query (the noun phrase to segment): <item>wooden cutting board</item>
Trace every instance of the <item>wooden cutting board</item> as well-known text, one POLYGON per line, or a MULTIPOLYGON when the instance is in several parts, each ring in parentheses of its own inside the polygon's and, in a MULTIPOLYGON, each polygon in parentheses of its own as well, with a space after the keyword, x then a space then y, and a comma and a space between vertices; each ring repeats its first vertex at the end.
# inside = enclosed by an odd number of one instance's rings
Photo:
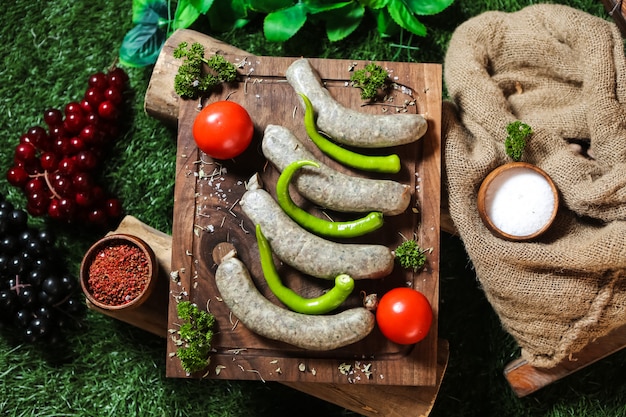
MULTIPOLYGON (((344 60, 309 59, 325 81, 331 94, 345 105, 370 113, 405 111, 422 113, 428 120, 428 133, 416 143, 391 149, 402 156, 403 170, 389 178, 411 185, 413 196, 410 208, 403 214, 387 218, 382 230, 355 241, 381 243, 394 249, 405 238, 416 237, 423 248, 432 248, 426 268, 416 273, 396 267, 391 275, 381 280, 360 282, 345 307, 359 305, 361 291, 382 294, 393 287, 411 285, 424 293, 431 302, 435 318, 428 337, 416 345, 400 346, 388 341, 376 329, 364 340, 344 348, 326 352, 312 352, 260 337, 241 325, 221 300, 214 283, 216 264, 211 252, 217 244, 226 241, 235 246, 241 259, 248 267, 258 287, 268 299, 278 302, 266 287, 261 273, 253 225, 240 209, 238 202, 245 189, 245 183, 255 172, 260 174, 268 191, 272 194, 278 173, 265 159, 259 149, 263 131, 268 124, 279 124, 289 128, 319 159, 338 170, 354 175, 365 175, 348 169, 324 157, 306 138, 302 121, 303 111, 293 90, 284 77, 285 71, 295 58, 225 55, 231 62, 240 63, 240 80, 211 95, 209 102, 227 98, 242 105, 247 109, 255 123, 255 136, 249 149, 241 156, 229 161, 213 161, 197 149, 191 134, 191 127, 198 110, 196 101, 183 101, 179 103, 177 158, 171 267, 175 278, 170 281, 169 328, 176 329, 176 300, 189 299, 210 310, 217 318, 217 331, 213 344, 215 349, 207 372, 203 375, 186 375, 173 353, 177 349, 172 339, 168 340, 167 376, 290 382, 320 382, 342 384, 432 386, 437 383, 437 335, 441 182, 441 65, 378 62, 390 71, 398 87, 392 94, 393 102, 377 105, 362 106, 359 91, 347 84, 352 70, 361 68, 368 62, 344 60)), ((316 296, 329 287, 328 282, 310 278, 282 265, 280 271, 287 285, 303 295, 316 296)), ((334 219, 341 219, 342 215, 330 212, 334 219)), ((313 212, 322 215, 316 208, 306 206, 313 212)))
MULTIPOLYGON (((369 417, 387 416, 392 417, 425 416, 429 414, 437 396, 448 361, 449 349, 447 341, 439 338, 438 346, 437 384, 433 386, 389 386, 354 384, 313 383, 301 382, 281 382, 282 384, 369 417)), ((133 216, 127 215, 113 233, 127 233, 141 238, 152 247, 158 260, 160 270, 165 273, 158 276, 164 285, 163 291, 153 292, 151 299, 135 310, 114 312, 101 310, 89 303, 90 308, 162 337, 167 337, 167 305, 169 278, 171 267, 171 237, 143 223, 133 216)))

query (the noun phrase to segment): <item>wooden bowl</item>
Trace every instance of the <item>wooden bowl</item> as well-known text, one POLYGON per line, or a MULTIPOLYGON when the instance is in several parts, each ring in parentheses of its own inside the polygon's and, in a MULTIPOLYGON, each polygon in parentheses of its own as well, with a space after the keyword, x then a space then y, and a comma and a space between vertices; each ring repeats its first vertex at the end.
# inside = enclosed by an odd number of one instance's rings
MULTIPOLYGON (((80 283, 83 291, 88 301, 101 309, 112 310, 133 309, 139 306, 149 298, 157 283, 158 277, 158 264, 155 254, 149 245, 144 241, 138 237, 127 234, 110 234, 99 240, 90 247, 84 256, 80 266, 80 283), (142 268, 147 278, 145 285, 142 290, 131 299, 122 303, 108 304, 95 297, 89 281, 90 269, 96 257, 108 248, 122 246, 126 245, 140 250, 141 259, 145 260, 146 264, 142 268)), ((120 274, 120 278, 130 283, 134 276, 131 272, 126 276, 120 274)), ((118 261, 121 259, 114 258, 118 261)))
POLYGON ((545 172, 535 165, 524 162, 511 162, 503 165, 490 172, 480 186, 477 198, 478 211, 484 224, 495 236, 512 241, 528 241, 536 238, 549 229, 557 214, 559 203, 559 196, 557 188, 552 180, 545 172), (507 206, 504 210, 502 204, 507 206))

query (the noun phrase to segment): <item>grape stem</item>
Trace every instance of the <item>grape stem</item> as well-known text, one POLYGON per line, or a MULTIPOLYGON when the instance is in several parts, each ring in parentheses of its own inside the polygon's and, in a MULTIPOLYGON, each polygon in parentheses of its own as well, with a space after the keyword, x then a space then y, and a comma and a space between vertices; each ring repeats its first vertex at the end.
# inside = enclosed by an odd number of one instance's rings
MULTIPOLYGON (((62 299, 56 303, 51 305, 53 306, 52 307, 58 308, 59 307, 62 305, 78 291, 73 291, 71 292, 70 292, 62 299)), ((66 312, 62 312, 70 317, 72 317, 71 315, 66 312)))
POLYGON ((9 289, 14 290, 15 290, 17 295, 21 294, 20 293, 20 289, 29 287, 32 285, 28 284, 21 284, 19 278, 19 274, 16 274, 15 281, 15 285, 9 289))
POLYGON ((54 198, 60 199, 62 198, 55 190, 52 184, 49 179, 48 172, 49 171, 44 170, 43 174, 38 174, 30 175, 31 178, 39 177, 43 176, 46 183, 54 198))

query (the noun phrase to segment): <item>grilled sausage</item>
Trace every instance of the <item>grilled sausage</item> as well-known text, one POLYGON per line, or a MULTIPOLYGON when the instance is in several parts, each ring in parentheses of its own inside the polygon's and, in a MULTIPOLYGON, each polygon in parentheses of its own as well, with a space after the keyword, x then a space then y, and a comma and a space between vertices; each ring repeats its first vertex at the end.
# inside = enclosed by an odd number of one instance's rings
POLYGON ((293 182, 300 194, 319 206, 341 212, 361 212, 380 211, 385 215, 396 215, 405 211, 410 203, 411 196, 410 187, 396 181, 356 177, 341 173, 317 160, 287 128, 276 125, 268 125, 265 130, 262 145, 263 155, 281 171, 291 163, 300 160, 310 160, 319 164, 319 168, 304 167, 294 175, 293 182))
POLYGON ((356 279, 366 279, 381 278, 390 274, 394 266, 394 256, 390 249, 383 245, 338 243, 324 239, 305 230, 285 214, 278 204, 268 192, 260 188, 246 191, 242 197, 240 203, 243 211, 252 221, 256 225, 260 225, 266 238, 279 259, 301 272, 315 277, 327 279, 334 279, 337 275, 345 273, 356 279))
POLYGON ((256 288, 245 265, 235 257, 228 257, 219 264, 215 276, 215 282, 223 300, 240 322, 253 332, 267 338, 284 342, 305 349, 320 351, 331 350, 357 342, 367 336, 373 329, 375 322, 374 315, 368 310, 363 307, 352 308, 333 315, 309 315, 293 312, 275 305, 263 296, 256 288))
POLYGON ((317 115, 317 127, 337 142, 352 146, 366 148, 379 148, 400 145, 414 142, 423 136, 427 130, 427 122, 422 115, 405 113, 393 114, 367 114, 344 106, 335 100, 323 85, 318 73, 311 66, 307 58, 302 58, 293 62, 286 71, 287 80, 297 93, 302 93, 309 98, 317 115))

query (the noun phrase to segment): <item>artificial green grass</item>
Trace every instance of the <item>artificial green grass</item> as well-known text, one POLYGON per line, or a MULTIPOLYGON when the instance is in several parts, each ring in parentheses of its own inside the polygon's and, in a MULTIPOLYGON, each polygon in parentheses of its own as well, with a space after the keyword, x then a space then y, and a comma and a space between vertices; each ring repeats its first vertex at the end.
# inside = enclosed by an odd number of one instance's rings
MULTIPOLYGON (((60 352, 18 343, 7 330, 0 333, 0 413, 9 416, 109 416, 132 415, 178 416, 347 416, 356 414, 279 384, 248 381, 181 380, 165 378, 165 342, 161 338, 88 310, 83 328, 71 333, 67 345, 60 352)), ((450 342, 450 362, 431 416, 626 416, 626 378, 621 368, 626 356, 622 351, 528 397, 517 399, 501 374, 505 364, 519 356, 514 340, 501 329, 497 318, 480 289, 461 242, 455 236, 442 235, 441 264, 440 336, 450 342)), ((43 109, 63 105, 83 94, 88 74, 110 66, 125 32, 131 27, 131 0, 96 0, 89 2, 62 0, 51 2, 5 2, 2 7, 0 86, 0 135, 5 143, 0 154, 0 167, 8 168, 20 135, 30 126, 41 123, 43 109)), ((175 167, 176 132, 143 112, 143 100, 151 69, 129 69, 133 94, 124 135, 111 152, 102 177, 110 190, 122 198, 127 213, 164 232, 171 232, 175 167)), ((458 0, 439 16, 423 18, 430 32, 426 39, 404 34, 390 39, 379 39, 372 21, 365 21, 356 34, 339 43, 325 41, 323 30, 312 25, 284 44, 272 44, 263 38, 259 21, 232 32, 212 35, 256 55, 297 56, 443 63, 447 43, 456 25, 486 10, 513 11, 536 2, 508 0, 458 0)), ((83 253, 102 233, 53 225, 70 270, 76 273, 83 253)), ((580 0, 559 2, 608 18, 599 1, 580 0)), ((0 192, 17 205, 24 205, 23 197, 0 177, 0 192)), ((193 28, 207 30, 200 22, 193 28)))

